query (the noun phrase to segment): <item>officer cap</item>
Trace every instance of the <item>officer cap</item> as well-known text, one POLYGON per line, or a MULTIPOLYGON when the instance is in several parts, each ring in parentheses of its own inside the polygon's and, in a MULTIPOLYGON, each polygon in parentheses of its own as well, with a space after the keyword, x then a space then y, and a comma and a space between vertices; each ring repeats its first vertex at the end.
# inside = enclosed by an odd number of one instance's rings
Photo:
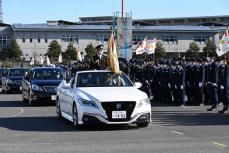
POLYGON ((100 44, 99 44, 95 47, 98 51, 98 49, 103 49, 104 45, 100 44))

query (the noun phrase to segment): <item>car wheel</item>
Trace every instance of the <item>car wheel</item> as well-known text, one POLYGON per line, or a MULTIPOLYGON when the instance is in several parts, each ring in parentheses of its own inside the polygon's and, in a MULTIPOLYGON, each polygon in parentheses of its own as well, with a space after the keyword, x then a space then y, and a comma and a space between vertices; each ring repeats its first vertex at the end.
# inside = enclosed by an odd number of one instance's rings
POLYGON ((149 123, 150 122, 144 122, 140 123, 137 123, 137 127, 141 128, 144 127, 148 127, 149 123))
POLYGON ((73 126, 77 128, 79 128, 78 119, 78 114, 76 105, 74 103, 73 107, 72 112, 73 126))
POLYGON ((60 102, 58 98, 57 97, 56 104, 56 109, 57 117, 60 119, 62 119, 61 111, 60 106, 60 102))

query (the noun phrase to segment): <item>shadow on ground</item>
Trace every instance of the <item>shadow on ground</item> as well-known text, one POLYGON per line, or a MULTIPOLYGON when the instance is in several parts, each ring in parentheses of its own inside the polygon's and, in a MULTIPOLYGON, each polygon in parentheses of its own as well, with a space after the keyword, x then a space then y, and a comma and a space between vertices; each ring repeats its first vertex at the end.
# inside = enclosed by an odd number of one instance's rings
POLYGON ((184 126, 214 126, 225 125, 229 125, 229 114, 224 114, 210 113, 202 112, 204 113, 199 112, 183 111, 182 112, 176 111, 155 111, 157 112, 152 112, 152 124, 159 124, 165 126, 179 126, 177 125, 184 126))
POLYGON ((12 130, 21 131, 27 131, 46 132, 59 132, 76 131, 80 132, 91 131, 105 131, 124 130, 129 130, 136 129, 138 128, 134 125, 126 126, 115 126, 95 125, 89 125, 82 127, 78 129, 73 127, 72 123, 68 121, 63 119, 59 119, 56 117, 14 117, 12 118, 0 118, 0 127, 12 130))

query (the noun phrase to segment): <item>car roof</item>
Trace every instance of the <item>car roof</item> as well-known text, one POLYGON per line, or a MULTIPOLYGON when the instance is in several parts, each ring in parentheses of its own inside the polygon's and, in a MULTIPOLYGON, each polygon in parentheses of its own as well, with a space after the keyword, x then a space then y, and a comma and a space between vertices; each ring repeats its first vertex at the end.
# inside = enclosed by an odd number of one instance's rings
POLYGON ((10 70, 18 69, 25 70, 29 70, 29 68, 20 67, 17 67, 13 68, 8 69, 10 70))
POLYGON ((88 70, 86 71, 79 71, 76 73, 97 73, 100 72, 98 73, 107 72, 113 72, 109 70, 88 70))
POLYGON ((51 69, 55 69, 62 70, 62 68, 54 67, 36 67, 31 70, 46 70, 47 68, 47 70, 51 69))

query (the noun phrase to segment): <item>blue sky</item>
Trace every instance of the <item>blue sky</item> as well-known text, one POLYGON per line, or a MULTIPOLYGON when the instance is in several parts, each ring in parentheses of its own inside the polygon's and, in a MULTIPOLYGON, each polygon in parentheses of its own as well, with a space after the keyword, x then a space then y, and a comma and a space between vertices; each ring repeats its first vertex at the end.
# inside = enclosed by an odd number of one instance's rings
MULTIPOLYGON (((121 10, 121 0, 3 0, 3 21, 10 24, 15 23, 43 23, 49 20, 57 20, 59 19, 72 21, 76 21, 78 17, 95 16, 108 16, 112 15, 112 12, 121 10)), ((156 18, 177 17, 200 16, 229 15, 229 9, 228 0, 125 0, 125 11, 129 12, 132 11, 133 17, 134 19, 145 18, 156 18)))

